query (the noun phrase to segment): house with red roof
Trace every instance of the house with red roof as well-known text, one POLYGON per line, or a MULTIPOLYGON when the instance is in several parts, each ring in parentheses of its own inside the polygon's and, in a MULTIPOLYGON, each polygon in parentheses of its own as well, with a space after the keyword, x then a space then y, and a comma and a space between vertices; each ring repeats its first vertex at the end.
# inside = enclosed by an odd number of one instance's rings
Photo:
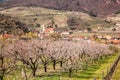
POLYGON ((2 37, 6 39, 13 37, 9 34, 3 34, 2 37))
POLYGON ((109 40, 108 43, 113 44, 120 44, 120 40, 115 39, 113 40, 109 40))
POLYGON ((48 34, 49 33, 53 33, 54 32, 54 28, 46 28, 44 31, 44 33, 48 34))

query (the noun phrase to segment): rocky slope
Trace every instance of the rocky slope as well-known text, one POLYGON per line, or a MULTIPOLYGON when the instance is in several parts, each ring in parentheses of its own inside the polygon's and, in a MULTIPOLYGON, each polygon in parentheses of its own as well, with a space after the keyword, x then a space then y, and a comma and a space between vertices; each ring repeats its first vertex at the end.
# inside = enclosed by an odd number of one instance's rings
POLYGON ((4 7, 8 7, 21 6, 39 6, 49 8, 63 10, 78 11, 86 12, 93 16, 104 16, 114 13, 118 13, 120 10, 120 0, 8 0, 8 1, 1 3, 0 6, 4 7))

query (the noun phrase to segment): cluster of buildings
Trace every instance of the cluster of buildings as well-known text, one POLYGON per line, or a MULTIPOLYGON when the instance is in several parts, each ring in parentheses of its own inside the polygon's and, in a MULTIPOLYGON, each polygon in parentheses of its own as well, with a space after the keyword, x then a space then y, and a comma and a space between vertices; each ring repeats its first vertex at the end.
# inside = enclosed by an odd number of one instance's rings
MULTIPOLYGON (((66 31, 56 32, 54 27, 46 27, 45 25, 41 25, 41 29, 38 30, 40 31, 33 31, 23 35, 20 37, 27 37, 28 39, 28 37, 32 38, 33 37, 41 39, 47 39, 51 38, 50 35, 54 33, 57 33, 57 35, 61 36, 62 41, 63 40, 67 40, 78 41, 82 39, 85 40, 96 41, 107 44, 120 44, 120 33, 118 33, 113 35, 109 34, 104 35, 106 34, 100 34, 92 32, 95 34, 89 36, 85 36, 81 35, 85 33, 82 32, 77 34, 78 35, 73 35, 73 32, 69 31, 66 31)), ((0 36, 0 38, 10 38, 13 36, 9 34, 4 34, 0 36)), ((120 28, 120 24, 116 24, 116 28, 120 28)))
MULTIPOLYGON (((114 34, 110 35, 112 34, 101 34, 103 33, 100 34, 92 32, 95 34, 88 36, 83 36, 82 34, 86 33, 84 32, 78 33, 77 35, 73 35, 73 32, 69 31, 56 32, 54 27, 46 27, 45 25, 41 25, 41 27, 40 31, 38 31, 37 37, 38 35, 39 39, 47 39, 51 38, 50 35, 50 34, 57 33, 60 35, 62 40, 69 40, 78 41, 82 39, 86 40, 97 41, 102 42, 100 43, 111 44, 120 44, 120 33, 117 33, 113 35, 114 34)), ((116 28, 120 28, 120 24, 116 24, 116 28)), ((89 35, 89 32, 88 33, 89 35)))

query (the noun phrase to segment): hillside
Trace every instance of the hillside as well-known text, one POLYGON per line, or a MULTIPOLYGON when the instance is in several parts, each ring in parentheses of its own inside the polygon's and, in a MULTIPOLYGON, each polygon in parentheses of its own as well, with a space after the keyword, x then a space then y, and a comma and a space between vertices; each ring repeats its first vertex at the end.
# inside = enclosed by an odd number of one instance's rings
POLYGON ((76 11, 80 11, 89 13, 90 15, 99 16, 105 16, 110 14, 119 12, 120 10, 120 0, 9 0, 0 4, 1 7, 8 7, 23 6, 21 7, 26 6, 39 6, 47 8, 62 10, 76 11))
POLYGON ((17 34, 27 32, 28 30, 26 25, 18 20, 12 17, 6 15, 0 14, 0 34, 6 32, 12 34, 10 33, 15 34, 17 34))
POLYGON ((16 17, 22 21, 23 21, 27 24, 32 26, 28 28, 35 28, 40 29, 40 26, 44 24, 45 25, 49 27, 50 26, 55 26, 59 29, 61 29, 61 28, 65 30, 68 29, 75 29, 77 30, 89 28, 100 27, 109 27, 113 26, 111 24, 106 22, 102 19, 101 18, 93 17, 85 13, 81 12, 77 12, 65 11, 55 10, 49 9, 38 7, 15 7, 13 8, 7 9, 0 11, 0 13, 10 15, 14 17, 16 17))
POLYGON ((109 16, 105 19, 109 22, 116 23, 120 23, 120 13, 118 14, 114 14, 110 16, 109 16))

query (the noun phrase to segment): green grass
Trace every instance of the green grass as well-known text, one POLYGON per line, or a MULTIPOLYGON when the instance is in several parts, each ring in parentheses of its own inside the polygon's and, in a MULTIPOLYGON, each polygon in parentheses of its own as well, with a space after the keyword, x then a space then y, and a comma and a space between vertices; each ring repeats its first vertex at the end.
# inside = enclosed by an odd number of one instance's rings
POLYGON ((118 64, 112 77, 112 80, 120 80, 120 61, 118 64))
MULTIPOLYGON (((105 76, 110 67, 115 60, 117 58, 118 54, 115 54, 108 56, 103 59, 102 59, 97 62, 93 64, 90 64, 86 67, 88 68, 85 68, 76 72, 77 71, 74 71, 71 78, 68 77, 68 75, 67 71, 62 70, 64 69, 61 70, 59 66, 59 64, 57 64, 57 67, 55 71, 52 69, 52 65, 51 64, 48 68, 48 72, 46 73, 44 73, 43 68, 39 69, 37 72, 37 77, 36 75, 35 79, 30 78, 29 80, 93 80, 95 77, 97 80, 101 80, 103 76, 105 76)), ((6 76, 4 80, 21 80, 21 69, 20 69, 15 72, 11 74, 6 76)), ((27 74, 30 75, 30 70, 27 70, 27 74)))

